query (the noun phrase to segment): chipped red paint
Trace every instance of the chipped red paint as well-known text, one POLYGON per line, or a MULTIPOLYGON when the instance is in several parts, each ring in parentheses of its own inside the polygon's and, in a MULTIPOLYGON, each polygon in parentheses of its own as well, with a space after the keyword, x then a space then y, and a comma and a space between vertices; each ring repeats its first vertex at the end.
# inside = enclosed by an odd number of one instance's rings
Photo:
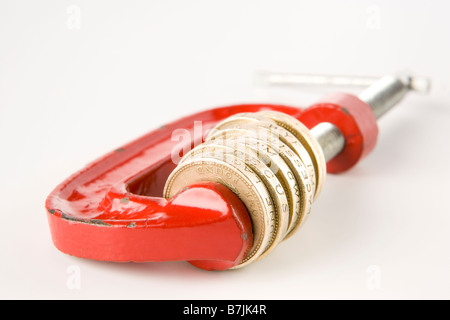
POLYGON ((173 260, 187 260, 204 269, 226 269, 239 263, 247 250, 251 247, 252 239, 251 224, 246 210, 241 202, 231 191, 219 184, 208 184, 193 186, 169 201, 161 197, 166 179, 175 166, 171 159, 171 151, 180 141, 171 141, 172 131, 182 128, 191 135, 192 140, 188 141, 189 147, 200 141, 194 141, 194 121, 202 121, 202 134, 220 121, 236 113, 266 110, 276 110, 297 116, 301 110, 292 107, 259 104, 261 105, 239 105, 214 109, 198 113, 166 125, 106 155, 75 174, 58 186, 47 198, 46 205, 53 242, 58 249, 65 253, 79 257, 98 260, 123 262, 128 261, 139 262, 173 260))

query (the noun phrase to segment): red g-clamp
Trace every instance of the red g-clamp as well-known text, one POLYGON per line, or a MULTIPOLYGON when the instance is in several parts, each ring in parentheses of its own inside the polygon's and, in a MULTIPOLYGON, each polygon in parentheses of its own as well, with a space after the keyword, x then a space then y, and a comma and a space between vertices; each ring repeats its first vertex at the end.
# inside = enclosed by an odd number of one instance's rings
MULTIPOLYGON (((170 199, 163 198, 163 191, 168 177, 178 165, 173 160, 183 156, 194 147, 202 143, 210 129, 231 116, 241 113, 253 113, 270 110, 280 112, 300 121, 309 128, 314 141, 320 148, 314 155, 322 154, 327 163, 328 172, 338 173, 349 169, 374 148, 378 132, 375 119, 396 104, 411 89, 415 89, 412 77, 384 77, 357 97, 347 94, 334 95, 304 110, 287 106, 263 104, 236 105, 201 112, 165 125, 132 142, 113 151, 73 175, 58 186, 47 198, 46 205, 53 242, 60 251, 78 257, 106 261, 126 262, 130 261, 139 262, 177 260, 185 260, 200 268, 208 270, 222 270, 239 266, 254 246, 254 218, 238 194, 219 181, 197 179, 196 183, 189 184, 170 199)), ((321 171, 326 163, 316 159, 314 185, 319 189, 321 171)))

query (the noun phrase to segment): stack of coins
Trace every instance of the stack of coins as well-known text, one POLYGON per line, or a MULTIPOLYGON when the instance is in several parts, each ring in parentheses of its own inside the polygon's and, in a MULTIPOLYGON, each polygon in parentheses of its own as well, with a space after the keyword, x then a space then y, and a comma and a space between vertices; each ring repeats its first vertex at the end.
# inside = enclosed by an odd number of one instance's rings
POLYGON ((309 215, 313 201, 321 191, 326 173, 326 163, 321 147, 305 126, 295 118, 282 113, 271 111, 264 111, 256 113, 240 113, 225 119, 210 131, 204 143, 196 147, 186 154, 167 180, 163 196, 169 199, 187 186, 201 182, 215 182, 223 184, 235 193, 247 208, 252 222, 253 245, 243 260, 237 267, 242 267, 268 254, 283 240, 293 234, 309 215))

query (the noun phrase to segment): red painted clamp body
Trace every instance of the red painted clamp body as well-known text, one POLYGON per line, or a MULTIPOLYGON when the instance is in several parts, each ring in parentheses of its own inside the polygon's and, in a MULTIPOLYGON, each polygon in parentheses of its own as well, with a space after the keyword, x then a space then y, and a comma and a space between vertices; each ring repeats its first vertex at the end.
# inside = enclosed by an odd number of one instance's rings
POLYGON ((169 201, 161 197, 167 177, 176 165, 172 160, 171 153, 179 141, 172 141, 171 137, 174 130, 184 128, 191 138, 186 143, 191 147, 195 144, 200 143, 206 131, 225 118, 237 113, 267 110, 275 110, 298 117, 301 111, 297 108, 277 105, 235 105, 206 111, 178 120, 160 128, 106 155, 75 174, 58 186, 47 198, 46 205, 51 233, 54 244, 62 252, 79 257, 97 260, 122 262, 131 261, 138 262, 176 260, 186 260, 199 267, 207 270, 216 269, 222 270, 238 265, 252 245, 251 223, 247 211, 242 203, 231 191, 219 184, 208 183, 192 186, 169 201), (194 121, 202 121, 202 136, 194 137, 194 121))
POLYGON ((236 113, 275 110, 294 116, 310 128, 321 122, 331 122, 340 129, 346 140, 346 145, 342 153, 327 163, 328 172, 343 172, 355 164, 374 147, 378 132, 375 118, 369 106, 354 96, 339 93, 305 110, 286 106, 260 104, 231 106, 204 111, 168 124, 106 155, 72 176, 57 187, 47 198, 46 205, 53 242, 60 251, 74 256, 98 260, 122 262, 131 261, 138 262, 176 260, 186 260, 198 267, 209 270, 223 270, 238 265, 252 245, 252 228, 248 213, 237 196, 220 184, 208 183, 190 186, 170 200, 161 198, 167 178, 176 165, 172 160, 172 151, 181 142, 171 139, 174 130, 184 129, 189 137, 179 149, 188 151, 195 145, 202 142, 206 132, 220 121, 236 113), (195 121, 201 121, 202 127, 199 137, 196 137, 195 121))

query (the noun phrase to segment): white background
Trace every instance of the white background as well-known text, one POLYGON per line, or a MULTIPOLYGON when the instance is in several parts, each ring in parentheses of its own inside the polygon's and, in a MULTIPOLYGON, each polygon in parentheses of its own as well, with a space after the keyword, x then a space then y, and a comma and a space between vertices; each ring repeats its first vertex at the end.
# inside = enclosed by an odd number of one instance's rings
POLYGON ((449 203, 450 153, 448 146, 450 131, 450 7, 447 1, 279 1, 84 1, 80 0, 30 1, 0 1, 0 193, 1 197, 0 268, 0 298, 45 298, 248 299, 389 299, 450 298, 450 207, 449 203), (228 272, 205 272, 183 262, 132 264, 103 263, 70 257, 57 251, 52 244, 44 207, 45 198, 57 184, 95 158, 169 121, 207 108, 244 102, 273 102, 305 107, 332 89, 278 89, 257 87, 253 82, 253 71, 263 69, 294 72, 377 76, 405 69, 433 79, 432 92, 427 96, 412 94, 380 121, 380 137, 375 151, 351 171, 339 176, 328 176, 324 190, 314 207, 312 217, 300 232, 279 246, 270 256, 246 268, 228 272), (80 287, 71 285, 73 270, 79 271, 80 287))

